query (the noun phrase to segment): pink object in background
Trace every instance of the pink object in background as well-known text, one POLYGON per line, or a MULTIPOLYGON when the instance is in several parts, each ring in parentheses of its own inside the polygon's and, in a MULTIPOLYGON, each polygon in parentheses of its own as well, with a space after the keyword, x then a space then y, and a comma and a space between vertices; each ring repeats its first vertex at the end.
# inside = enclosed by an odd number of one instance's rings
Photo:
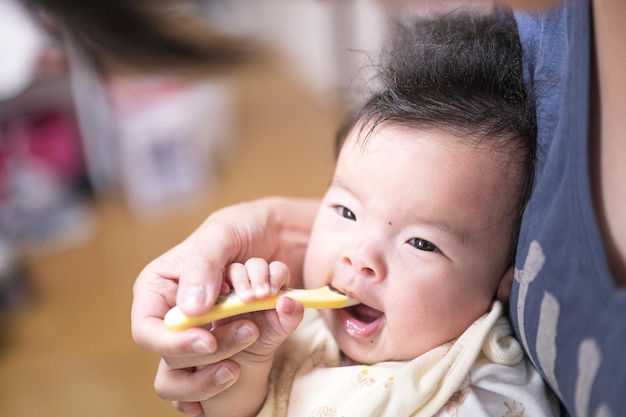
POLYGON ((29 166, 37 166, 59 181, 73 185, 82 180, 84 175, 84 162, 79 133, 73 116, 66 111, 60 110, 52 110, 46 112, 22 117, 6 122, 0 132, 0 195, 10 180, 8 177, 16 165, 29 166))

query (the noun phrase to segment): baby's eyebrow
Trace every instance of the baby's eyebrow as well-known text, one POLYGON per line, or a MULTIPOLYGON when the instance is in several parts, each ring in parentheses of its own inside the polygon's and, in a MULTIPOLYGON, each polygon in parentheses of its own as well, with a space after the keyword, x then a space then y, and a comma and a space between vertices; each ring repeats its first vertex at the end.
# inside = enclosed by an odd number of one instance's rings
POLYGON ((451 235, 457 239, 463 246, 467 246, 469 239, 469 235, 468 231, 463 229, 443 220, 438 220, 431 223, 434 224, 433 225, 444 232, 451 235))
POLYGON ((327 190, 329 190, 333 188, 342 190, 352 195, 355 195, 355 192, 352 187, 351 187, 345 182, 335 176, 333 176, 328 185, 327 190))

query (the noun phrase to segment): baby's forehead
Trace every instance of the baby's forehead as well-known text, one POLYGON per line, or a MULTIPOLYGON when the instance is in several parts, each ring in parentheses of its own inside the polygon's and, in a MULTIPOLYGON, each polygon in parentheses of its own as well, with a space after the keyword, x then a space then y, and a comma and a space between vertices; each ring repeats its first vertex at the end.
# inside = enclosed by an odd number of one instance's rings
POLYGON ((451 152, 455 150, 468 153, 474 152, 482 157, 489 155, 494 158, 494 163, 503 158, 518 158, 523 151, 520 151, 521 147, 517 139, 511 136, 499 136, 470 129, 464 130, 454 126, 426 124, 420 125, 403 122, 386 121, 375 125, 358 123, 346 133, 343 143, 350 142, 361 147, 366 147, 370 145, 376 145, 375 140, 385 139, 388 145, 399 145, 409 143, 413 140, 417 141, 427 141, 449 148, 451 152))
MULTIPOLYGON (((426 126, 415 127, 397 123, 385 122, 373 127, 355 127, 348 133, 340 154, 346 157, 357 156, 361 153, 377 152, 400 148, 409 157, 414 159, 416 173, 420 172, 420 162, 425 154, 433 155, 428 149, 439 149, 439 154, 443 154, 445 160, 452 161, 461 158, 465 160, 470 159, 477 162, 465 168, 475 172, 467 172, 467 179, 478 172, 481 177, 491 177, 498 188, 502 188, 498 196, 516 202, 522 194, 522 185, 530 174, 524 158, 517 149, 513 139, 495 138, 484 135, 476 135, 454 129, 426 126)), ((449 165, 434 166, 434 175, 441 169, 449 169, 449 165)), ((464 181, 462 171, 459 180, 464 181)), ((398 172, 399 176, 407 172, 398 172)), ((340 157, 337 163, 342 163, 340 157)))

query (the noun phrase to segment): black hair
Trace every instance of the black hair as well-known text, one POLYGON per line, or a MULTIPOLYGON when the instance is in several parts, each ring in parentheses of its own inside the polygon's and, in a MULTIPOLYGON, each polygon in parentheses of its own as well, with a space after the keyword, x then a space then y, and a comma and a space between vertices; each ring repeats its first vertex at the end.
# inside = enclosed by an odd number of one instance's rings
MULTIPOLYGON (((380 123, 387 122, 412 128, 441 130, 501 149, 510 154, 512 162, 519 163, 524 173, 524 179, 514 214, 519 219, 532 190, 536 152, 536 113, 532 95, 524 82, 522 62, 522 49, 515 20, 509 11, 500 9, 492 12, 461 10, 428 17, 404 17, 394 22, 390 39, 382 50, 377 76, 376 89, 370 97, 348 117, 336 136, 335 148, 337 155, 349 132, 356 128, 368 138, 380 123)), ((510 262, 514 259, 515 245, 512 246, 510 262)))
POLYGON ((44 14, 53 21, 86 58, 102 67, 113 64, 131 69, 145 71, 159 71, 195 67, 212 70, 223 70, 257 57, 258 45, 216 32, 184 7, 193 5, 189 0, 26 0, 35 17, 44 14))

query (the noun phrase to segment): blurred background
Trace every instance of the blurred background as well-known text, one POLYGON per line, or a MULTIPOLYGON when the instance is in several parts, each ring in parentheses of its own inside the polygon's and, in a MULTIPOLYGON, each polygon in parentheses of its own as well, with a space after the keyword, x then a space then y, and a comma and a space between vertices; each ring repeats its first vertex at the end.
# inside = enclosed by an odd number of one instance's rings
POLYGON ((17 0, 0 0, 0 415, 8 417, 48 416, 172 416, 181 415, 154 393, 152 383, 159 358, 136 347, 130 337, 129 314, 132 284, 144 265, 186 237, 212 211, 228 204, 273 194, 308 197, 321 196, 332 173, 334 161, 332 150, 333 135, 344 111, 367 82, 367 52, 376 49, 385 32, 385 16, 374 0, 235 0, 190 2, 196 15, 232 34, 249 36, 271 47, 271 57, 226 75, 130 73, 124 71, 98 74, 50 28, 24 11, 17 0))

